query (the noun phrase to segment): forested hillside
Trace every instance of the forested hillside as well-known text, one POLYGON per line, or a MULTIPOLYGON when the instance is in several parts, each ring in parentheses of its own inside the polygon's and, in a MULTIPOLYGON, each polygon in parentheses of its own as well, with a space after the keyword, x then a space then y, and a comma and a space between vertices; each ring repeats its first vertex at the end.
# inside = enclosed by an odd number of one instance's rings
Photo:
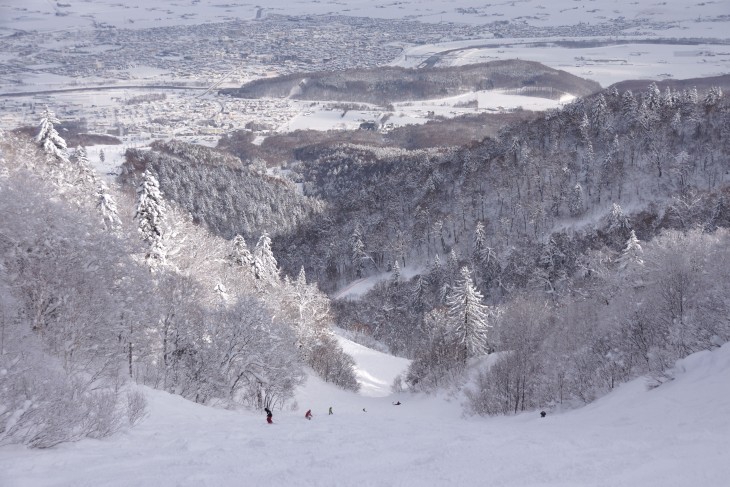
POLYGON ((504 89, 524 89, 523 94, 559 98, 563 95, 585 96, 600 90, 600 85, 559 70, 553 69, 536 62, 516 60, 509 60, 455 67, 409 69, 394 67, 381 67, 370 69, 355 69, 342 72, 320 73, 298 73, 271 79, 254 80, 238 89, 222 90, 222 93, 244 98, 273 97, 289 97, 307 100, 330 100, 363 102, 383 105, 401 101, 441 98, 479 90, 504 89))
POLYGON ((192 215, 194 222, 202 224, 215 233, 229 239, 240 233, 247 239, 258 239, 265 231, 274 236, 292 231, 322 209, 317 201, 301 195, 290 180, 266 175, 266 166, 244 165, 238 158, 219 151, 196 145, 173 140, 168 142, 158 141, 152 144, 151 150, 128 149, 121 179, 126 182, 135 182, 139 174, 149 168, 159 175, 159 182, 166 197, 176 202, 192 215))
POLYGON ((240 234, 230 242, 212 235, 202 226, 196 225, 161 192, 156 176, 150 167, 139 178, 134 199, 106 184, 93 169, 82 146, 70 151, 54 127, 55 117, 46 110, 35 140, 0 132, 0 206, 3 216, 0 240, 0 444, 17 443, 42 448, 87 437, 101 438, 137 424, 146 414, 145 398, 132 384, 143 384, 179 395, 199 403, 226 407, 281 408, 291 400, 294 388, 304 380, 305 365, 328 382, 357 391, 352 358, 345 354, 330 330, 329 301, 300 271, 295 280, 282 279, 265 230, 251 251, 240 234))
POLYGON ((388 269, 392 277, 358 301, 337 303, 339 323, 386 342, 393 352, 415 358, 405 382, 414 390, 465 386, 467 364, 487 352, 498 353, 497 362, 466 387, 470 410, 476 413, 505 413, 578 401, 588 402, 635 375, 651 374, 659 384, 673 361, 695 351, 711 348, 730 339, 728 261, 728 191, 730 112, 719 88, 700 95, 694 90, 660 92, 654 85, 642 94, 611 91, 572 104, 530 123, 509 127, 498 139, 447 152, 380 151, 354 146, 336 146, 298 168, 308 193, 328 201, 328 209, 308 229, 280 244, 280 253, 289 266, 305 263, 326 284, 332 285, 388 269), (399 274, 404 265, 422 269, 409 283, 399 274))
POLYGON ((649 239, 664 228, 688 229, 696 224, 727 225, 723 195, 728 182, 728 104, 716 89, 701 95, 692 90, 660 92, 655 88, 640 94, 612 91, 573 103, 562 110, 549 112, 535 121, 508 127, 497 140, 489 139, 469 147, 439 151, 403 151, 344 145, 322 148, 295 169, 304 183, 305 193, 327 201, 328 209, 286 241, 279 243, 285 268, 294 269, 303 264, 317 274, 321 284, 328 287, 377 269, 389 269, 392 263, 429 265, 438 254, 444 262, 452 251, 460 263, 471 262, 475 240, 480 248, 489 249, 491 271, 473 265, 479 276, 479 288, 494 299, 530 285, 554 289, 575 270, 576 258, 586 250, 606 246, 618 251, 625 243, 632 228, 640 239, 649 239), (545 258, 559 268, 538 280, 533 274, 545 258), (565 255, 559 259, 544 257, 543 253, 565 255), (288 251, 287 245, 296 246, 297 252, 288 251))

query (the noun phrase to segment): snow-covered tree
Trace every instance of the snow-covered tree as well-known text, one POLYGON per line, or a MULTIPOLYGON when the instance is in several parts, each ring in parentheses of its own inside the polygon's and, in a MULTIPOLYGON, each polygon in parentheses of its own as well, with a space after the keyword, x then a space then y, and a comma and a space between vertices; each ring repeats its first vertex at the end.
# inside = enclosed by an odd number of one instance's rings
POLYGON ((246 268, 250 268, 253 264, 254 260, 252 255, 243 236, 239 234, 233 238, 233 249, 230 255, 231 260, 233 261, 235 265, 246 268))
POLYGON ((643 250, 637 237, 633 229, 631 231, 630 236, 623 251, 619 259, 620 268, 624 269, 629 266, 634 265, 643 265, 642 254, 643 256, 643 250))
POLYGON ((608 216, 608 231, 612 236, 617 246, 625 242, 628 237, 631 227, 630 221, 619 204, 613 203, 610 213, 608 216))
POLYGON ((117 229, 121 224, 118 214, 118 210, 116 201, 113 195, 109 191, 109 189, 104 181, 100 180, 99 179, 96 193, 97 199, 97 207, 102 216, 105 227, 110 230, 117 229))
POLYGON ((460 345, 461 358, 465 363, 468 358, 484 354, 488 349, 487 333, 491 326, 488 322, 488 315, 487 306, 482 304, 482 295, 473 284, 470 270, 465 266, 461 270, 461 278, 457 283, 448 299, 449 313, 454 323, 454 332, 460 345))
POLYGON ((712 86, 708 91, 705 97, 704 102, 705 107, 711 107, 715 105, 722 99, 723 95, 722 89, 718 86, 712 86))
POLYGON ((78 146, 74 152, 73 156, 70 160, 72 164, 72 169, 74 173, 72 183, 83 188, 92 188, 97 187, 98 179, 96 171, 91 167, 86 148, 83 146, 78 146))
POLYGON ((253 255, 253 264, 254 274, 256 278, 273 285, 277 285, 279 278, 279 271, 277 262, 271 249, 271 239, 266 231, 259 239, 255 247, 253 255))
POLYGON ((164 262, 166 253, 163 242, 164 222, 167 211, 165 203, 161 193, 157 179, 151 171, 147 170, 143 175, 143 179, 137 189, 138 202, 135 217, 138 221, 138 229, 144 241, 149 244, 150 248, 147 258, 151 266, 164 262))
POLYGON ((41 146, 45 152, 59 159, 64 162, 68 160, 67 145, 64 139, 57 132, 54 125, 60 123, 52 111, 45 107, 42 117, 39 123, 39 129, 35 139, 39 146, 41 146))

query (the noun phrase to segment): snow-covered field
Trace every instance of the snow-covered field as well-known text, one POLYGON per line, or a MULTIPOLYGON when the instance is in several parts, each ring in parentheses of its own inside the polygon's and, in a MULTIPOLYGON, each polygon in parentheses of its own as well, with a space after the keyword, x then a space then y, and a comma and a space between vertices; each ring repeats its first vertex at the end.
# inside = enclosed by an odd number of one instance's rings
MULTIPOLYGON (((484 418, 462 417, 459 400, 403 394, 382 397, 383 390, 366 387, 360 395, 342 391, 311 377, 297 395, 298 409, 274 410, 274 425, 267 425, 263 414, 208 408, 156 390, 143 389, 150 400, 150 416, 138 427, 105 440, 87 440, 46 450, 30 450, 16 446, 0 447, 0 483, 3 487, 82 486, 359 486, 434 486, 453 485, 536 486, 725 487, 730 477, 730 414, 730 343, 712 352, 701 352, 678 362, 676 379, 649 391, 643 379, 628 383, 587 407, 565 412, 551 412, 543 419, 535 411, 511 417, 484 418), (305 410, 312 409, 314 420, 304 420, 305 410), (326 414, 331 405, 334 415, 326 414)), ((345 349, 355 357, 359 371, 386 384, 408 364, 341 339, 345 349)))
POLYGON ((698 44, 690 41, 656 42, 637 42, 639 38, 629 37, 618 43, 615 38, 594 37, 585 39, 586 43, 563 37, 550 38, 518 39, 481 39, 408 47, 391 65, 413 68, 417 67, 427 59, 438 56, 437 66, 454 66, 509 59, 523 59, 539 62, 556 69, 564 70, 574 75, 599 82, 604 87, 628 79, 649 79, 658 80, 671 78, 682 79, 722 75, 730 72, 730 46, 726 44, 698 44))
POLYGON ((585 23, 593 25, 617 20, 626 21, 642 19, 641 31, 676 37, 687 37, 688 30, 695 36, 724 37, 730 22, 727 3, 722 0, 691 2, 684 0, 668 0, 652 2, 640 2, 633 0, 618 0, 611 2, 561 0, 549 2, 538 0, 514 0, 488 3, 478 0, 323 0, 319 1, 299 0, 268 0, 264 2, 220 2, 216 0, 183 0, 176 2, 157 0, 83 0, 63 2, 52 2, 45 0, 0 0, 0 29, 32 29, 44 28, 48 30, 94 28, 94 23, 127 28, 142 28, 224 21, 238 18, 255 19, 269 14, 298 15, 342 15, 391 19, 402 18, 432 23, 447 22, 482 24, 504 20, 528 23, 539 26, 549 26, 585 23))

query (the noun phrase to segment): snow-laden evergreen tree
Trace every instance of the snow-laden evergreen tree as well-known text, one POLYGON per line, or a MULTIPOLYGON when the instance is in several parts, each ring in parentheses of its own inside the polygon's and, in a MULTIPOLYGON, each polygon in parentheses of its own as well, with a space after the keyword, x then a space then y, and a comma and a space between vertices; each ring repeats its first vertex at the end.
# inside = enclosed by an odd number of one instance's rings
POLYGON ((638 106, 636 99, 631 91, 627 89, 623 94, 621 98, 621 110, 622 114, 630 120, 635 116, 635 112, 638 106))
POLYGON ((461 278, 453 289, 447 300, 450 316, 454 324, 454 332, 460 346, 460 359, 465 363, 468 358, 484 354, 488 349, 488 330, 491 326, 488 322, 488 314, 487 307, 482 302, 482 295, 473 284, 470 270, 465 266, 461 270, 461 278))
POLYGON ((97 207, 102 216, 105 227, 109 230, 116 230, 121 224, 118 214, 118 210, 116 201, 113 195, 109 191, 109 189, 103 180, 99 180, 96 192, 97 202, 97 207))
POLYGON ((53 112, 46 106, 39 124, 39 129, 35 139, 39 146, 41 146, 45 152, 65 162, 68 160, 67 145, 64 139, 57 132, 54 125, 60 123, 53 112))
POLYGON ((620 265, 620 269, 624 269, 633 265, 643 265, 642 255, 643 257, 643 250, 637 237, 633 229, 632 231, 631 229, 630 236, 622 253, 618 260, 620 265))
POLYGON ((627 230, 631 228, 631 226, 628 218, 623 211, 620 205, 613 202, 611 212, 609 216, 609 231, 620 230, 627 230))
POLYGON ((271 249, 271 239, 266 231, 259 239, 255 247, 253 255, 253 268, 255 277, 267 283, 274 285, 278 285, 279 273, 278 264, 271 249))
POLYGON ((295 310, 295 315, 293 319, 298 338, 298 344, 304 359, 308 361, 311 353, 314 349, 319 336, 327 331, 327 318, 329 314, 329 299, 317 289, 316 285, 308 284, 304 267, 301 267, 297 279, 286 288, 285 292, 295 310))
POLYGON ((712 86, 708 91, 705 97, 704 102, 705 107, 711 107, 717 104, 723 96, 723 93, 721 88, 717 86, 712 86))
POLYGON ((74 173, 72 184, 86 188, 93 188, 98 187, 98 177, 96 171, 91 166, 85 146, 78 146, 74 152, 73 157, 70 159, 74 173))
POLYGON ((591 108, 591 124, 597 132, 603 128, 605 124, 608 110, 607 103, 603 94, 599 94, 596 98, 591 108))
POLYGON ((165 216, 167 211, 165 203, 160 190, 158 181, 152 171, 148 170, 143 175, 143 179, 137 189, 138 202, 135 217, 138 221, 138 229, 144 241, 149 244, 150 248, 147 259, 151 267, 164 263, 165 259, 165 250, 163 242, 164 224, 165 216))
POLYGON ((233 238, 233 249, 230 255, 231 260, 233 261, 235 265, 246 268, 252 268, 254 260, 252 255, 243 236, 239 234, 233 238))

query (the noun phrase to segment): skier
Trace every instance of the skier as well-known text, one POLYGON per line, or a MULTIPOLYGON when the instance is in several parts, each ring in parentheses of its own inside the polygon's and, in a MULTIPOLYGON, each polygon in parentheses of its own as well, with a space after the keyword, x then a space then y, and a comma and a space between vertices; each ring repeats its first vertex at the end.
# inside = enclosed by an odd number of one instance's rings
POLYGON ((393 405, 401 405, 400 401, 396 401, 398 402, 393 403, 393 405))
POLYGON ((272 417, 273 417, 272 413, 268 407, 264 407, 265 411, 267 414, 267 423, 269 424, 273 424, 273 420, 272 417))
POLYGON ((540 414, 540 415, 542 418, 546 417, 546 413, 547 414, 545 411, 541 411, 540 414))
POLYGON ((308 410, 305 415, 305 418, 309 420, 313 419, 312 418, 312 415, 311 410, 308 410))
POLYGON ((329 408, 329 415, 332 415, 333 414, 333 410, 331 406, 329 408))

